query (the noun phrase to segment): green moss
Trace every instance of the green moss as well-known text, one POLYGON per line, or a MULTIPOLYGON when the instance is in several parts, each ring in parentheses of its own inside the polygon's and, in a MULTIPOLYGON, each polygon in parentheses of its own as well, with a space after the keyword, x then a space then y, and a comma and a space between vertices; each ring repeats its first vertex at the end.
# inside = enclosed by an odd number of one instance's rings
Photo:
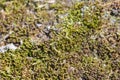
POLYGON ((82 42, 86 40, 86 39, 89 35, 91 31, 97 29, 95 28, 99 28, 101 23, 100 20, 100 12, 99 8, 94 9, 96 10, 93 9, 93 11, 89 11, 91 10, 92 5, 88 6, 91 9, 89 10, 83 13, 85 14, 83 18, 81 15, 82 13, 81 9, 86 5, 83 3, 78 3, 80 4, 75 4, 77 5, 73 6, 71 10, 70 9, 67 17, 65 17, 64 21, 65 22, 61 24, 62 28, 62 29, 58 35, 55 34, 53 37, 51 45, 54 50, 59 53, 62 52, 66 51, 69 52, 74 51, 72 52, 76 51, 75 52, 77 51, 80 52, 82 46, 82 42), (91 13, 94 12, 94 14, 89 15, 89 13, 91 13), (90 20, 92 21, 87 21, 90 20))
MULTIPOLYGON (((3 2, 0 2, 4 7, 5 13, 5 18, 3 18, 0 22, 0 31, 3 35, 8 34, 8 31, 13 31, 6 40, 7 43, 20 43, 21 39, 23 42, 23 44, 19 46, 19 48, 14 51, 10 50, 4 53, 0 53, 0 72, 1 80, 19 80, 23 79, 28 80, 62 80, 68 80, 66 79, 75 80, 81 79, 90 80, 105 80, 110 79, 115 80, 119 79, 119 67, 120 69, 119 55, 117 51, 117 49, 119 49, 119 45, 117 45, 118 48, 111 48, 109 43, 103 42, 102 43, 102 38, 93 40, 91 37, 93 35, 98 35, 102 24, 101 13, 101 7, 99 7, 97 3, 93 4, 94 3, 89 3, 83 2, 74 4, 72 7, 66 9, 64 5, 63 7, 60 3, 50 5, 50 9, 54 9, 55 11, 56 12, 52 14, 52 16, 48 13, 46 9, 38 9, 35 3, 33 5, 32 1, 26 0, 25 2, 24 0, 18 1, 15 0, 11 1, 9 5, 5 5, 4 2, 7 2, 3 0, 3 2), (63 14, 64 13, 68 13, 68 16, 64 17, 62 21, 56 25, 52 25, 55 29, 59 29, 58 30, 50 29, 50 36, 51 36, 50 40, 36 43, 31 40, 31 37, 35 36, 35 34, 42 32, 42 29, 38 29, 35 24, 37 21, 39 22, 43 21, 43 24, 46 26, 51 19, 56 19, 56 15, 58 19, 59 18, 59 14, 63 14), (35 14, 27 13, 27 10, 32 10, 36 13, 35 14), (82 9, 87 8, 83 13, 82 9), (98 52, 94 53, 94 48, 98 52)), ((53 22, 56 20, 52 20, 53 22)))
POLYGON ((55 4, 51 4, 50 6, 50 10, 51 9, 59 10, 62 9, 62 5, 59 3, 55 4))

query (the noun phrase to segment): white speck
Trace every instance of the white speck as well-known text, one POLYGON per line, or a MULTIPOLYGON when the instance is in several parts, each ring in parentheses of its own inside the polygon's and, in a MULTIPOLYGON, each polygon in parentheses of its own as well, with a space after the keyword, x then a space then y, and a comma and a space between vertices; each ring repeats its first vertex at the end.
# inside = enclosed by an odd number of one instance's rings
POLYGON ((94 57, 95 60, 99 59, 97 58, 99 57, 94 57))
POLYGON ((34 58, 32 57, 25 57, 29 60, 32 60, 34 58))
POLYGON ((84 13, 81 13, 81 16, 84 16, 84 13))
POLYGON ((7 48, 5 46, 1 46, 0 49, 0 53, 3 53, 7 51, 7 48))
POLYGON ((84 8, 81 8, 81 11, 84 12, 84 8))
POLYGON ((48 24, 47 29, 50 30, 51 28, 50 24, 49 26, 48 24))
POLYGON ((106 67, 106 64, 103 64, 103 67, 106 67))
POLYGON ((36 25, 37 27, 41 27, 43 25, 41 23, 37 23, 36 25))
POLYGON ((44 0, 34 0, 34 2, 40 2, 38 1, 43 2, 44 2, 44 0))
POLYGON ((50 1, 46 1, 49 3, 55 3, 55 0, 48 0, 50 1))
POLYGON ((23 44, 23 40, 20 40, 20 44, 22 45, 23 44))
POLYGON ((92 6, 92 9, 95 9, 95 6, 92 6))
MULTIPOLYGON (((84 14, 85 11, 86 13, 89 9, 89 7, 85 6, 82 7, 84 8, 81 8, 82 13, 81 16, 85 15, 84 14)), ((90 14, 89 12, 88 14, 90 14)))
POLYGON ((106 11, 102 17, 105 19, 107 19, 111 16, 109 15, 110 13, 106 11))
POLYGON ((63 64, 67 63, 66 62, 66 60, 63 60, 63 64))
POLYGON ((34 11, 31 10, 27 10, 27 14, 34 14, 34 11))
POLYGON ((79 80, 83 80, 80 76, 79 80))
POLYGON ((2 9, 1 11, 0 9, 1 14, 2 13, 6 12, 2 9))
POLYGON ((117 35, 120 35, 120 27, 118 25, 117 30, 117 35))
POLYGON ((98 37, 94 35, 93 34, 90 38, 94 40, 98 37))
POLYGON ((70 72, 75 70, 75 68, 74 67, 70 67, 69 70, 70 72))
POLYGON ((3 53, 7 51, 9 49, 14 50, 18 48, 12 43, 10 44, 6 44, 8 45, 2 46, 0 48, 0 52, 3 53))
POLYGON ((14 31, 10 31, 9 34, 12 34, 13 32, 14 31))
POLYGON ((6 46, 8 50, 9 49, 14 50, 18 48, 12 43, 11 44, 7 44, 6 46))
POLYGON ((42 5, 39 5, 38 8, 42 8, 46 6, 46 4, 42 5))
POLYGON ((104 37, 104 32, 101 32, 100 35, 103 39, 105 36, 104 37))
POLYGON ((60 18, 64 18, 68 16, 68 13, 63 14, 59 15, 60 18))

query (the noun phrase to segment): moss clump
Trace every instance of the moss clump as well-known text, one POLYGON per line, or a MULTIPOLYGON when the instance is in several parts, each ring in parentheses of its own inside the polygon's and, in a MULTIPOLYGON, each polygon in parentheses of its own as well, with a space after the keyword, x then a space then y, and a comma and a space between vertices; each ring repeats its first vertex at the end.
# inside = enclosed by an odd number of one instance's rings
POLYGON ((71 52, 62 54, 60 54, 61 56, 56 55, 56 53, 53 49, 51 52, 51 49, 42 44, 38 45, 30 44, 32 43, 28 40, 25 40, 23 45, 18 50, 14 51, 9 51, 4 54, 0 54, 0 60, 2 65, 1 66, 1 70, 0 74, 3 76, 0 78, 5 79, 38 79, 36 80, 43 79, 78 79, 78 77, 86 79, 97 79, 99 75, 99 79, 107 79, 107 74, 108 76, 110 69, 111 71, 111 65, 110 61, 107 61, 105 62, 99 59, 98 60, 93 57, 84 56, 79 53, 75 53, 71 52), (99 73, 96 72, 99 71, 99 73), (108 63, 110 64, 107 64, 108 63))
POLYGON ((100 8, 96 7, 98 6, 95 7, 95 5, 93 6, 93 4, 92 4, 88 6, 85 5, 88 3, 77 3, 79 4, 75 4, 68 12, 69 12, 67 17, 64 18, 64 22, 60 25, 58 25, 63 27, 61 28, 62 27, 58 27, 61 29, 60 32, 60 33, 54 35, 52 40, 50 41, 52 42, 51 45, 53 49, 58 52, 65 51, 69 52, 74 51, 76 52, 77 50, 79 53, 82 47, 82 44, 85 40, 86 42, 87 37, 89 37, 93 32, 91 31, 97 30, 100 26, 101 23, 100 18, 101 20, 100 8), (84 11, 83 13, 82 10, 82 9, 86 9, 87 8, 89 9, 85 10, 84 11), (92 7, 94 7, 96 8, 91 9, 93 8, 92 7), (80 15, 83 14, 85 15, 80 15), (85 6, 86 8, 84 8, 85 6))
POLYGON ((17 0, 10 1, 9 5, 4 4, 5 0, 2 1, 4 2, 0 2, 4 7, 5 8, 2 7, 4 10, 0 15, 2 15, 2 19, 0 21, 0 31, 4 37, 8 32, 9 31, 13 31, 13 33, 9 35, 9 37, 4 40, 6 44, 9 43, 20 43, 21 39, 24 43, 20 45, 17 47, 19 48, 14 51, 8 50, 7 52, 3 53, 0 54, 0 76, 1 80, 19 80, 23 79, 28 80, 80 80, 78 79, 87 80, 118 80, 120 77, 119 71, 120 67, 119 57, 119 38, 117 34, 114 35, 112 34, 118 31, 114 30, 113 31, 113 27, 107 26, 108 31, 105 32, 103 27, 102 18, 101 5, 100 7, 98 3, 84 2, 76 3, 72 6, 68 8, 67 8, 60 3, 49 4, 51 8, 47 9, 45 9, 39 8, 39 3, 42 4, 41 2, 37 3, 33 1, 28 0, 24 1, 25 0, 15 1, 17 0), (37 43, 33 40, 36 40, 36 36, 41 34, 44 38, 45 33, 49 40, 41 42, 39 40, 41 39, 38 39, 37 43), (62 18, 59 17, 65 13, 69 14, 62 18), (111 47, 112 45, 116 40, 116 46, 118 47, 111 47), (49 9, 54 11, 52 14, 49 11, 49 9), (36 24, 41 25, 43 26, 36 26, 36 24), (113 32, 111 32, 111 27, 112 29, 113 32), (3 12, 5 13, 3 17, 3 12), (118 40, 111 39, 114 38, 118 40), (110 36, 106 35, 110 34, 110 36), (104 33, 101 32, 104 31, 104 33), (61 20, 63 21, 58 21, 61 20), (51 27, 46 27, 49 26, 51 27))

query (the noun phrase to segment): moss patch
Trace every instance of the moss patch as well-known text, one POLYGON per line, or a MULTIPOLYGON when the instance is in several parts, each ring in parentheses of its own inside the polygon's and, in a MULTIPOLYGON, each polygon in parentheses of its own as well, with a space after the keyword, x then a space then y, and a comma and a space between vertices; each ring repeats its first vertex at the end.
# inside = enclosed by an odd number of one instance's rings
POLYGON ((19 47, 15 51, 9 50, 6 52, 0 54, 0 76, 1 80, 12 80, 10 79, 20 80, 22 79, 29 80, 77 80, 81 79, 88 80, 105 80, 109 79, 114 80, 118 80, 120 77, 119 71, 120 67, 119 56, 120 58, 119 46, 120 46, 118 30, 118 22, 114 25, 106 24, 103 21, 103 14, 102 9, 103 7, 99 5, 101 3, 93 2, 78 2, 73 4, 69 7, 63 6, 62 2, 52 4, 52 3, 47 4, 47 2, 38 2, 28 0, 24 1, 25 0, 18 1, 14 0, 12 1, 8 1, 2 0, 0 3, 0 7, 2 10, 0 13, 1 18, 0 23, 0 33, 3 38, 8 32, 13 31, 13 33, 9 35, 6 39, 2 41, 6 44, 9 43, 13 43, 19 47), (45 37, 49 38, 48 40, 38 41, 41 40, 41 36, 45 38, 45 37), (39 6, 43 4, 44 7, 46 3, 48 8, 39 6), (107 28, 103 26, 107 25, 107 28), (21 45, 21 40, 23 42, 21 45), (35 25, 39 24, 40 26, 35 25), (62 14, 62 18, 60 17, 62 14), (33 40, 37 40, 36 42, 33 40))

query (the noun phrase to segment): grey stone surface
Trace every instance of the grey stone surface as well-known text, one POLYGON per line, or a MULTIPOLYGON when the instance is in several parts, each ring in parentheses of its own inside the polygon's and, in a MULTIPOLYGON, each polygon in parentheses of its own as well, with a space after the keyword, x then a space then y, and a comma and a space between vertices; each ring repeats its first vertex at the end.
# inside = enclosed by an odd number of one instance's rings
POLYGON ((8 44, 4 46, 1 46, 0 49, 0 53, 3 53, 10 49, 11 50, 16 50, 18 48, 12 43, 8 44))

